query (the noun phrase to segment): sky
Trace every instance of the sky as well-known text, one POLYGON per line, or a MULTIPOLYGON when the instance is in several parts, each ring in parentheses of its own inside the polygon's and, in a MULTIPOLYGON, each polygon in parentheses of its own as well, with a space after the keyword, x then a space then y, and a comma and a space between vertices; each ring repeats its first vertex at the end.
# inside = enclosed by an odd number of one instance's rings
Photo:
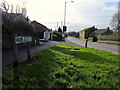
POLYGON ((97 28, 105 28, 110 27, 110 22, 112 18, 113 15, 117 12, 118 8, 118 1, 120 0, 72 0, 74 3, 71 2, 71 0, 7 0, 10 2, 8 3, 13 3, 18 4, 22 6, 24 1, 24 6, 26 7, 27 11, 27 17, 28 15, 31 21, 35 20, 42 24, 46 26, 50 29, 54 29, 53 30, 57 29, 57 26, 61 26, 60 27, 64 25, 64 12, 65 2, 67 2, 66 5, 66 18, 67 32, 74 31, 78 32, 85 28, 92 27, 93 25, 97 28))

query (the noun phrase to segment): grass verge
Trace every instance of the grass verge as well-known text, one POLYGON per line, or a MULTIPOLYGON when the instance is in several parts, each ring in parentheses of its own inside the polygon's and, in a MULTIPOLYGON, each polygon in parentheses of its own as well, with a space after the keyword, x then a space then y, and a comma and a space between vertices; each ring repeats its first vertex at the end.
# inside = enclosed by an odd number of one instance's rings
POLYGON ((60 40, 57 40, 58 42, 67 43, 64 39, 60 40))
POLYGON ((36 54, 37 58, 38 59, 34 62, 23 67, 16 68, 3 71, 3 77, 2 75, 3 85, 2 83, 3 88, 120 88, 120 80, 119 82, 120 74, 120 70, 118 67, 118 62, 120 61, 120 57, 114 54, 98 50, 90 48, 79 47, 71 46, 67 46, 57 45, 53 47, 45 50, 36 54), (71 51, 68 49, 81 49, 78 51, 71 51))

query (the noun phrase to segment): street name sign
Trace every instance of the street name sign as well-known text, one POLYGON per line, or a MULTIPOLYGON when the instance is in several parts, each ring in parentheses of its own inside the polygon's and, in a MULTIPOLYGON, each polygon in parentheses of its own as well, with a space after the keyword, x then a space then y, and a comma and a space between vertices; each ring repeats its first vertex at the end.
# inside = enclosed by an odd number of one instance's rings
POLYGON ((15 39, 15 43, 17 44, 30 42, 32 41, 32 37, 30 36, 16 36, 15 39))

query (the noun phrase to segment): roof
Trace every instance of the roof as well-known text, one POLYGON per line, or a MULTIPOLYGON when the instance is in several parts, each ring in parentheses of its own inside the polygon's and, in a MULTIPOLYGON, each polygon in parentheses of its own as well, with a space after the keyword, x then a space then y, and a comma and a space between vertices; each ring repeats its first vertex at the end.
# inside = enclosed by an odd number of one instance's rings
POLYGON ((47 27, 42 24, 40 24, 40 23, 36 21, 32 21, 31 23, 33 24, 37 32, 41 32, 41 33, 46 31, 50 31, 47 27))
POLYGON ((94 31, 94 33, 101 34, 107 31, 107 29, 96 29, 98 30, 94 31))
POLYGON ((86 28, 81 31, 86 31, 94 27, 88 27, 90 28, 86 28))
POLYGON ((96 36, 100 34, 102 34, 108 30, 106 29, 98 29, 94 31, 91 33, 92 36, 96 36))

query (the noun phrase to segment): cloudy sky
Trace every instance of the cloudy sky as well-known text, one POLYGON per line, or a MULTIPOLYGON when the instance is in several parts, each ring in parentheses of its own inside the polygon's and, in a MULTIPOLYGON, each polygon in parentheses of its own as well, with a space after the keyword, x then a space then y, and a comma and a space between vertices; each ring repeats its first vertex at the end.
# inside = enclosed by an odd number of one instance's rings
MULTIPOLYGON (((67 0, 66 17, 66 24, 68 27, 68 31, 79 31, 85 28, 90 27, 94 25, 98 28, 108 28, 106 27, 110 26, 110 21, 115 12, 118 10, 118 1, 120 0, 73 0, 75 2, 73 3, 70 2, 71 0, 67 0)), ((18 0, 18 3, 22 5, 23 2, 25 2, 25 6, 27 10, 27 16, 29 16, 30 20, 35 20, 43 24, 49 28, 55 30, 57 27, 57 21, 59 26, 63 25, 64 19, 64 8, 66 0, 18 0), (62 24, 61 23, 62 21, 62 24)), ((14 1, 15 3, 15 0, 8 0, 10 1, 14 1)))

